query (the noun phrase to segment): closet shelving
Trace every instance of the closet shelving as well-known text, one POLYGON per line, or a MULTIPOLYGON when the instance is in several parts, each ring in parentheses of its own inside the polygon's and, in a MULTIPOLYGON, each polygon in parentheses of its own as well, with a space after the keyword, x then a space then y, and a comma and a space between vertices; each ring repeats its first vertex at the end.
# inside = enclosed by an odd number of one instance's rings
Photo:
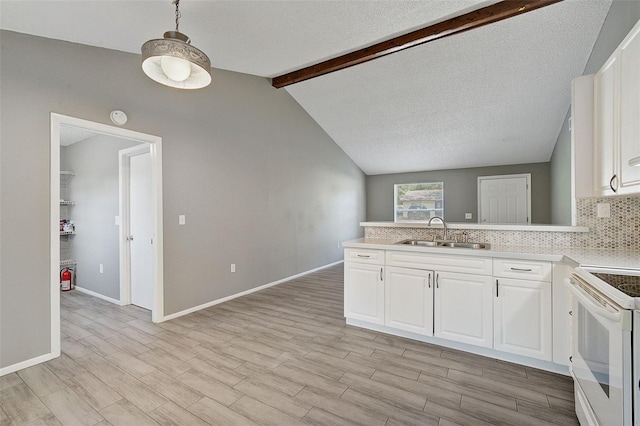
MULTIPOLYGON (((67 199, 69 178, 70 178, 76 175, 73 171, 66 171, 62 170, 60 173, 60 194, 61 198, 60 203, 60 220, 70 220, 71 215, 70 208, 75 205, 75 202, 67 199)), ((75 230, 60 231, 61 240, 60 241, 60 267, 76 266, 77 262, 75 259, 70 258, 71 244, 71 236, 76 234, 75 230)))

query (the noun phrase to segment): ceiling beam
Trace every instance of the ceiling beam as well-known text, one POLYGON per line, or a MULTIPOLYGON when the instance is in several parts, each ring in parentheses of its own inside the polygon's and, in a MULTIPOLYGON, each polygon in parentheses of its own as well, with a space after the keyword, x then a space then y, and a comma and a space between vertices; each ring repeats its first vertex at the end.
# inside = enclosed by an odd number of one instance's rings
POLYGON ((279 88, 337 71, 419 45, 496 22, 556 3, 563 0, 504 0, 499 2, 453 18, 378 43, 371 46, 294 71, 272 78, 272 87, 279 88))

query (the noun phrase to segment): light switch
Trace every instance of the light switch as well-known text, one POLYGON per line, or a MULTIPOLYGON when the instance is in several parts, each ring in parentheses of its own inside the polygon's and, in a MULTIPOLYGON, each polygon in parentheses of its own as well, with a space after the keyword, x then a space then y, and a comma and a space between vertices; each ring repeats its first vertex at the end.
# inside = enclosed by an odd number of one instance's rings
POLYGON ((597 217, 602 218, 609 218, 611 214, 610 209, 610 203, 598 203, 597 206, 597 217))
POLYGON ((465 213, 465 219, 472 219, 473 216, 472 213, 465 213))
POLYGON ((186 216, 184 215, 179 215, 179 225, 185 225, 186 221, 186 216))

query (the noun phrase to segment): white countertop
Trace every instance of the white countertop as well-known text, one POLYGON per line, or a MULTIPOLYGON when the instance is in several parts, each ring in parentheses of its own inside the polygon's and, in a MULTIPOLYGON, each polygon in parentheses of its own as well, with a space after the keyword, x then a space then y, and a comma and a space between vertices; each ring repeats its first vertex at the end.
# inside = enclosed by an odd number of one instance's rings
POLYGON ((568 261, 581 266, 594 266, 611 268, 640 269, 640 250, 624 250, 602 249, 555 247, 493 245, 488 249, 472 249, 441 247, 428 247, 401 245, 395 244, 398 240, 358 238, 360 239, 343 242, 342 247, 347 248, 374 249, 421 252, 439 254, 451 254, 473 256, 479 256, 551 261, 555 262, 568 261))
MULTIPOLYGON (((509 231, 524 231, 547 232, 589 232, 589 228, 582 226, 543 225, 541 224, 518 225, 514 224, 481 224, 468 222, 456 223, 451 223, 447 222, 447 228, 452 229, 467 229, 486 230, 509 231)), ((360 222, 360 226, 365 227, 380 227, 403 228, 429 228, 428 222, 422 221, 413 221, 393 222, 389 221, 387 222, 360 222)), ((435 227, 442 227, 441 222, 435 222, 435 227)))

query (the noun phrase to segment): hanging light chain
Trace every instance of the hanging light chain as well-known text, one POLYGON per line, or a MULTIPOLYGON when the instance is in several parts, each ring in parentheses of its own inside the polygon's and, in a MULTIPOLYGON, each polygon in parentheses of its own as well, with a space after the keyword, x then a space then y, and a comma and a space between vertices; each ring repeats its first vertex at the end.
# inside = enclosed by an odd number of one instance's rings
POLYGON ((176 8, 175 13, 175 21, 176 27, 175 31, 178 32, 179 32, 179 20, 181 16, 181 14, 179 10, 179 4, 180 0, 173 0, 172 3, 175 4, 176 8))

